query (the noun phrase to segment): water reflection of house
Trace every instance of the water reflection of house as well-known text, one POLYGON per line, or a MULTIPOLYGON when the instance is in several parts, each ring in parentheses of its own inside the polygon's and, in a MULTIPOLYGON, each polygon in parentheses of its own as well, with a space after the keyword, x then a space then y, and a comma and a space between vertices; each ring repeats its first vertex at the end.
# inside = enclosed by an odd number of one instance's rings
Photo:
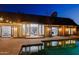
POLYGON ((0 37, 23 37, 28 38, 45 37, 57 36, 61 36, 76 35, 77 33, 77 25, 72 19, 59 17, 49 16, 44 16, 36 15, 24 14, 16 13, 4 12, 0 12, 0 37))

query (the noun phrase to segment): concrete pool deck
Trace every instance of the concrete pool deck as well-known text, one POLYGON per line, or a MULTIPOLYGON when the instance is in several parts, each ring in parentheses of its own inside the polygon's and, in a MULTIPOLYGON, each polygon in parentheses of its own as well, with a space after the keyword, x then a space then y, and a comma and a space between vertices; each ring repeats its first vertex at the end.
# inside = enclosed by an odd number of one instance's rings
POLYGON ((65 37, 59 36, 56 36, 54 37, 41 38, 37 39, 32 39, 18 38, 0 38, 0 55, 18 55, 22 45, 34 44, 43 43, 40 41, 45 40, 54 40, 67 39, 75 39, 79 38, 79 36, 65 36, 67 37, 63 36, 65 37))

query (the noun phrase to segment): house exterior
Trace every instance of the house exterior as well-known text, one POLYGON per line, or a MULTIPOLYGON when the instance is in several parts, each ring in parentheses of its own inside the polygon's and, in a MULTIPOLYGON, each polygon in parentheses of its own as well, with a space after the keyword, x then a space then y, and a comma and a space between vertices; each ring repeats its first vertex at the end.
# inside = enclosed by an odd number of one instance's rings
POLYGON ((56 17, 52 15, 50 16, 44 16, 36 15, 24 14, 18 13, 4 12, 0 12, 0 37, 9 37, 12 38, 17 37, 21 38, 19 37, 28 38, 41 38, 45 37, 60 36, 66 36, 77 35, 77 25, 73 20, 68 18, 56 17))

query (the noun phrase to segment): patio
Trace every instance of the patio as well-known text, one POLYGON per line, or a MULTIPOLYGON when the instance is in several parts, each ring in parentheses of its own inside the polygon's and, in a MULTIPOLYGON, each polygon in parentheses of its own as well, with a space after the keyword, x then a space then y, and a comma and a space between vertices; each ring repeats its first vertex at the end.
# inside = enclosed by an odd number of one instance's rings
POLYGON ((79 37, 79 36, 72 36, 66 37, 57 36, 53 37, 49 38, 50 37, 46 38, 36 39, 32 39, 18 38, 0 38, 0 54, 3 55, 18 55, 22 45, 34 44, 41 43, 41 40, 53 40, 66 39, 78 39, 79 37))

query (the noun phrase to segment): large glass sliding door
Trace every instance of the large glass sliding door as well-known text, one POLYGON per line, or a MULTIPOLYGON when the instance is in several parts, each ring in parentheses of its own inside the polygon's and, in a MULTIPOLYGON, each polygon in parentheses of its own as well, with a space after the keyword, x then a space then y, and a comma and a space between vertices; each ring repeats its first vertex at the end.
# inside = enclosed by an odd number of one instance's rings
POLYGON ((34 24, 26 24, 26 29, 25 27, 26 35, 26 36, 33 37, 38 37, 44 35, 44 25, 34 24))
POLYGON ((34 37, 32 36, 38 36, 39 35, 38 32, 38 24, 30 24, 30 36, 34 37))
POLYGON ((58 34, 58 27, 52 27, 52 36, 57 36, 58 34))
POLYGON ((74 35, 76 32, 76 28, 67 28, 66 30, 68 33, 68 35, 74 35))

